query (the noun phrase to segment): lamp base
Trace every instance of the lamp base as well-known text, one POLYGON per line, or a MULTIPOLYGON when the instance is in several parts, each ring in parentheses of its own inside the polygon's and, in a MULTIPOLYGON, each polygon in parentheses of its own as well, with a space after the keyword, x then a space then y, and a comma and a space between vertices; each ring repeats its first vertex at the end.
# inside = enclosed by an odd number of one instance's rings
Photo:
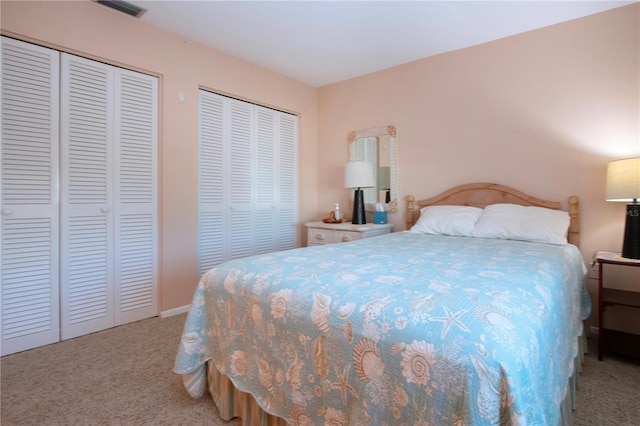
POLYGON ((627 204, 626 215, 625 228, 622 252, 621 257, 633 259, 640 259, 640 204, 627 204))
POLYGON ((352 219, 352 224, 366 224, 365 212, 364 203, 363 193, 362 189, 359 188, 354 191, 354 199, 352 219))

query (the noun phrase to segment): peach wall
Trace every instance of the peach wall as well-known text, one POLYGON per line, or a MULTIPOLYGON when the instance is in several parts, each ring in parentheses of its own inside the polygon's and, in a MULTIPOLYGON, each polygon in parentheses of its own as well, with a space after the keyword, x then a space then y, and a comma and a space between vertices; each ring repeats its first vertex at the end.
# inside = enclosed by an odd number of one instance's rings
MULTIPOLYGON (((197 248, 197 175, 198 157, 197 120, 198 88, 203 87, 299 114, 299 219, 301 223, 315 216, 317 112, 317 89, 295 81, 273 72, 147 25, 136 19, 89 1, 51 2, 3 1, 1 8, 1 26, 3 34, 110 63, 154 74, 160 77, 161 115, 160 148, 161 154, 161 247, 160 280, 161 312, 190 304, 194 289, 198 281, 197 248), (178 92, 184 93, 185 101, 181 105, 178 101, 178 92)), ((300 225, 300 236, 304 231, 300 225)))
MULTIPOLYGON (((625 205, 604 201, 605 170, 607 161, 640 155, 640 93, 639 40, 640 4, 629 6, 476 46, 424 59, 354 79, 323 87, 319 90, 318 144, 324 148, 318 151, 318 207, 327 212, 335 202, 347 203, 347 191, 341 188, 344 163, 347 159, 346 136, 349 131, 394 124, 398 133, 400 202, 408 193, 420 198, 432 196, 450 187, 467 182, 494 182, 509 185, 541 198, 566 201, 568 195, 579 195, 581 205, 582 252, 587 263, 597 249, 621 250, 625 205)), ((404 203, 399 202, 400 212, 388 216, 395 230, 404 229, 404 203)), ((589 283, 592 292, 596 282, 589 283)))
POLYGON ((596 249, 620 250, 625 206, 603 201, 605 165, 609 160, 640 155, 639 58, 640 8, 638 4, 399 66, 384 71, 316 89, 190 41, 162 31, 91 2, 16 2, 3 0, 0 26, 4 34, 160 76, 161 85, 161 311, 189 304, 197 279, 197 89, 204 87, 300 114, 299 146, 300 222, 321 217, 337 202, 347 205, 348 193, 342 188, 343 168, 347 157, 346 136, 349 131, 392 124, 398 127, 400 166, 399 184, 400 212, 389 215, 397 230, 404 229, 404 196, 411 194, 421 198, 431 196, 451 186, 472 181, 490 181, 511 185, 538 197, 565 201, 570 193, 580 196, 582 211, 582 252, 587 261, 596 249), (178 104, 178 92, 184 93, 186 101, 178 104))

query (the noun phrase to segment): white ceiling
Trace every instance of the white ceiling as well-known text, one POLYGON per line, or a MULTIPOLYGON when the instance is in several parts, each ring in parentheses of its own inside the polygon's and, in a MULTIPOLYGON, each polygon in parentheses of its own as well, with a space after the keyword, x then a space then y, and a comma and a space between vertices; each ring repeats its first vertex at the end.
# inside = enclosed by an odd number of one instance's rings
POLYGON ((128 0, 147 9, 140 20, 277 72, 316 87, 348 79, 441 53, 467 47, 630 4, 638 1, 369 1, 162 1, 128 0))

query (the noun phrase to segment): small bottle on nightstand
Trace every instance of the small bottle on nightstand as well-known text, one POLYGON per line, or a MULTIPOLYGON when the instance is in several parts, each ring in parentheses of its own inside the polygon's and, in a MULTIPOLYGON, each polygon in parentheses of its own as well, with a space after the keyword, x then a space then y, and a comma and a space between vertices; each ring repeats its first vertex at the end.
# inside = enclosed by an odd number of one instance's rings
POLYGON ((335 203, 334 208, 334 219, 337 220, 335 221, 340 220, 340 210, 339 203, 335 203))

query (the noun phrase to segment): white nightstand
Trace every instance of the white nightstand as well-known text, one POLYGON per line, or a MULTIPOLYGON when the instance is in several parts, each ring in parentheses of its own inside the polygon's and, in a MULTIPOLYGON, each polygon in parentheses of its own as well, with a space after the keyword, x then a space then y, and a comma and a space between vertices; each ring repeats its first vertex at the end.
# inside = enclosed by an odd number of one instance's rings
POLYGON ((624 306, 630 308, 640 309, 640 288, 637 287, 624 290, 618 288, 605 286, 604 281, 603 264, 623 266, 640 267, 640 259, 621 258, 621 253, 606 251, 597 251, 594 256, 594 262, 599 263, 598 270, 598 359, 602 362, 605 345, 605 338, 608 346, 612 347, 614 351, 633 356, 640 357, 640 335, 620 332, 621 331, 609 330, 604 328, 604 316, 606 307, 611 306, 624 306))
POLYGON ((328 244, 351 241, 386 234, 391 232, 393 225, 388 223, 386 224, 374 224, 354 225, 348 222, 344 222, 337 224, 320 222, 309 222, 304 224, 307 228, 307 246, 328 244))

